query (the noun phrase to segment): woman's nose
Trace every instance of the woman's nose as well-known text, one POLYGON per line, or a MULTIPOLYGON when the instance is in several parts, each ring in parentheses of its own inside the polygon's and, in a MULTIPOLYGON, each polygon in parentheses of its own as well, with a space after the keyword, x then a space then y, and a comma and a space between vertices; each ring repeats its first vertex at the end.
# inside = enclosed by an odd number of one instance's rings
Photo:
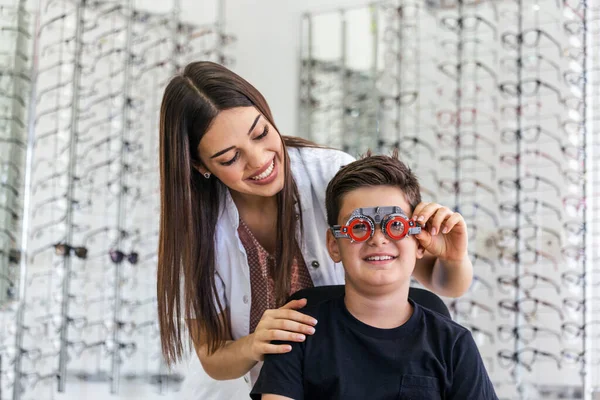
POLYGON ((265 163, 264 158, 260 152, 255 152, 253 153, 249 153, 247 157, 248 167, 253 170, 263 167, 265 163))

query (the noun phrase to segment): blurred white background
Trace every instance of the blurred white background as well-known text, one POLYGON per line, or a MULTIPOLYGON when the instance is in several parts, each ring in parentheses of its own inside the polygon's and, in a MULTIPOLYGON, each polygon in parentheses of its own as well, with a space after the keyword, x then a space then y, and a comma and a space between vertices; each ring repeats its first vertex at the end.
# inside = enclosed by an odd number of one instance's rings
POLYGON ((590 398, 600 385, 600 304, 595 293, 600 284, 599 115, 600 6, 589 0, 411 1, 259 0, 152 1, 0 0, 0 372, 0 399, 176 399, 188 365, 168 370, 162 361, 155 313, 156 241, 158 217, 157 124, 161 96, 167 79, 186 63, 204 58, 223 63, 252 83, 267 98, 281 133, 307 137, 358 155, 368 148, 385 153, 395 146, 421 179, 424 197, 460 210, 470 226, 470 249, 476 276, 470 292, 459 300, 446 299, 455 320, 472 329, 496 388, 503 399, 590 398))

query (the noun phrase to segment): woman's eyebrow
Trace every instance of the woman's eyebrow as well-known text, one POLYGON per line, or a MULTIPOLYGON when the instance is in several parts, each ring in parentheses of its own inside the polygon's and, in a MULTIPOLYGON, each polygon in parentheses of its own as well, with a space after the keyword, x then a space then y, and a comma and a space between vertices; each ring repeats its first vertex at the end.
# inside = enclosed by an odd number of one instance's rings
POLYGON ((216 153, 210 157, 212 159, 217 157, 235 148, 235 146, 231 146, 227 148, 216 153))
MULTIPOLYGON (((217 157, 233 149, 236 146, 231 146, 227 148, 216 153, 210 157, 212 159, 217 157)), ((248 132, 248 135, 250 135, 258 122, 261 116, 261 114, 258 114, 254 120, 248 132)))
POLYGON ((258 122, 261 116, 261 114, 258 114, 250 128, 248 132, 248 135, 250 135, 258 122))

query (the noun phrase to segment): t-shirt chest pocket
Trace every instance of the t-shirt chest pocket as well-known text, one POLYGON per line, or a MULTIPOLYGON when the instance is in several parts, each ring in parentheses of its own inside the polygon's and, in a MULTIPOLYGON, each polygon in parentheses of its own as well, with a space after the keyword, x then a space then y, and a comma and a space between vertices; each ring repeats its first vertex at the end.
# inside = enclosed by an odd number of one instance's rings
POLYGON ((401 383, 399 400, 435 400, 442 399, 438 380, 436 377, 432 377, 415 375, 403 375, 401 379, 401 383))

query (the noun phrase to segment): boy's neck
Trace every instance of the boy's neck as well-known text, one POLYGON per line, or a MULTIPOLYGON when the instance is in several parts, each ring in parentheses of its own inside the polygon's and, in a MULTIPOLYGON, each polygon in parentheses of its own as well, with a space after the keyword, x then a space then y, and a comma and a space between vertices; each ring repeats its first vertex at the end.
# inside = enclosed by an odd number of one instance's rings
POLYGON ((400 289, 393 290, 388 293, 377 294, 367 293, 358 290, 351 285, 346 284, 345 303, 347 309, 358 320, 370 326, 381 329, 390 329, 398 327, 407 322, 412 315, 413 311, 413 307, 408 301, 409 282, 400 289))

